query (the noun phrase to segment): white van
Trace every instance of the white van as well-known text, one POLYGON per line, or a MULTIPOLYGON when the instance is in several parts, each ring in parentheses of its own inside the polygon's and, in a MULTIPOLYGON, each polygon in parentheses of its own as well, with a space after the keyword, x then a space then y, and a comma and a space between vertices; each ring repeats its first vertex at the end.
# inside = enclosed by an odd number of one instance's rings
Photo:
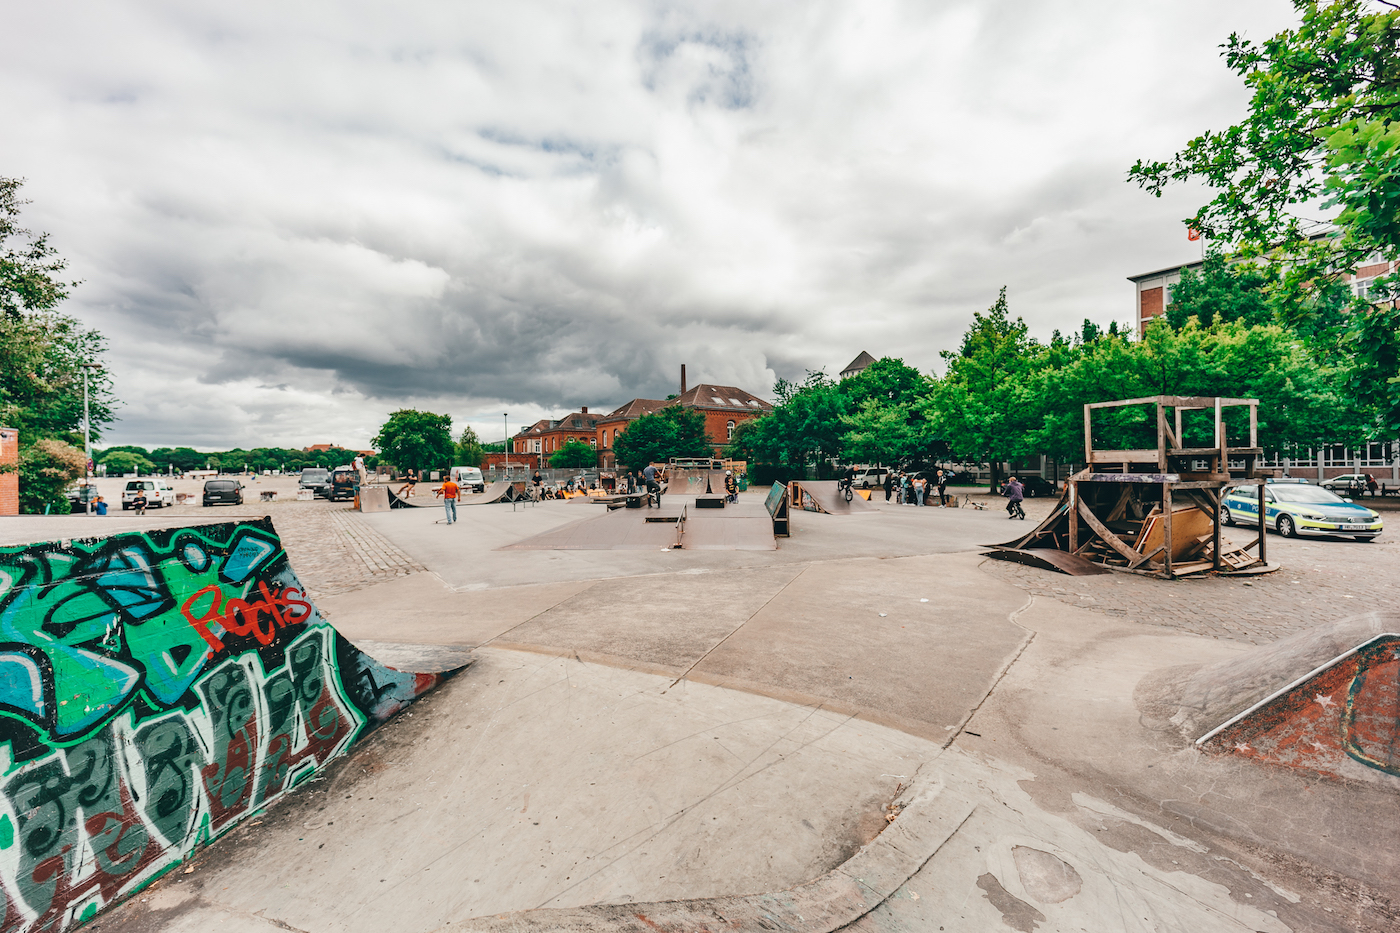
POLYGON ((131 503, 136 497, 138 490, 144 491, 147 499, 147 508, 162 508, 176 505, 176 494, 169 482, 162 478, 153 477, 148 479, 127 481, 122 494, 122 510, 132 509, 131 503))
POLYGON ((476 493, 484 492, 485 486, 483 474, 479 468, 466 466, 453 466, 450 471, 450 477, 455 482, 465 491, 476 493))

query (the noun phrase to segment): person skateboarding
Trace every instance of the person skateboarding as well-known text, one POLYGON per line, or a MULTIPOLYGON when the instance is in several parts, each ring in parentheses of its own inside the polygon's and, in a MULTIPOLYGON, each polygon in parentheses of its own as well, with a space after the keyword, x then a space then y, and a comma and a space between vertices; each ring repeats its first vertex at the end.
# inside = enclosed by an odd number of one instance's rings
POLYGON ((1007 496, 1009 500, 1006 510, 1010 519, 1025 519, 1025 514, 1021 504, 1024 497, 1024 487, 1015 476, 1011 476, 1003 488, 1003 494, 1007 496))
POLYGON ((444 501, 444 507, 446 515, 446 523, 450 525, 457 520, 457 503, 460 491, 459 485, 451 479, 450 474, 434 493, 434 497, 441 496, 444 501))

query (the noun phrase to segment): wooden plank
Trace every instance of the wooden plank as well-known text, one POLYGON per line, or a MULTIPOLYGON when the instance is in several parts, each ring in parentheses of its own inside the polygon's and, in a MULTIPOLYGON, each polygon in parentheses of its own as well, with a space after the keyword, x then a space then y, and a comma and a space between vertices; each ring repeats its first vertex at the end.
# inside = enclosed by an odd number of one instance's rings
POLYGON ((1086 409, 1094 409, 1116 407, 1124 407, 1132 405, 1157 403, 1158 404, 1169 404, 1165 396, 1153 396, 1123 400, 1119 400, 1086 404, 1086 409))
POLYGON ((1133 450, 1090 450, 1087 462, 1092 463, 1119 463, 1124 462, 1149 464, 1158 462, 1158 451, 1153 449, 1137 449, 1133 450))
POLYGON ((1078 513, 1101 539, 1131 563, 1141 555, 1134 550, 1120 539, 1100 521, 1084 503, 1081 499, 1078 504, 1078 513))
POLYGON ((1077 508, 1079 500, 1078 483, 1070 480, 1067 484, 1067 502, 1069 510, 1068 550, 1073 553, 1078 551, 1078 515, 1077 508))
POLYGON ((1260 483, 1257 488, 1257 501, 1259 505, 1259 521, 1258 526, 1259 536, 1258 540, 1259 548, 1259 558, 1261 562, 1267 563, 1267 530, 1265 496, 1266 484, 1260 483))
POLYGON ((1165 552, 1163 562, 1164 572, 1169 579, 1172 574, 1173 542, 1173 515, 1174 509, 1172 499, 1172 488, 1171 484, 1164 484, 1163 489, 1163 521, 1165 552))
POLYGON ((1092 439, 1092 409, 1094 406, 1087 403, 1084 407, 1084 432, 1085 460, 1086 464, 1092 463, 1093 452, 1092 439))
POLYGON ((1166 472, 1168 468, 1167 455, 1167 438, 1168 432, 1166 421, 1165 409, 1159 401, 1156 406, 1158 467, 1160 472, 1166 472))
POLYGON ((1130 563, 1129 568, 1135 568, 1145 563, 1149 563, 1165 550, 1165 545, 1159 547, 1155 550, 1148 554, 1142 555, 1139 560, 1130 563))

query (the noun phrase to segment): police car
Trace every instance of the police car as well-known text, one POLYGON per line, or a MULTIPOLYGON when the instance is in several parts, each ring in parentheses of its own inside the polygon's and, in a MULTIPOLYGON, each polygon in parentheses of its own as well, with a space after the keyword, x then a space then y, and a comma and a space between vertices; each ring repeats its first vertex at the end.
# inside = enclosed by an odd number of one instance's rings
MULTIPOLYGON (((1266 526, 1287 537, 1315 534, 1354 536, 1358 541, 1370 541, 1383 530, 1383 522, 1377 512, 1338 496, 1329 490, 1306 484, 1270 484, 1264 487, 1264 510, 1266 526)), ((1240 524, 1253 525, 1259 522, 1258 486, 1250 485, 1233 488, 1223 499, 1221 511, 1222 521, 1228 525, 1240 524)))

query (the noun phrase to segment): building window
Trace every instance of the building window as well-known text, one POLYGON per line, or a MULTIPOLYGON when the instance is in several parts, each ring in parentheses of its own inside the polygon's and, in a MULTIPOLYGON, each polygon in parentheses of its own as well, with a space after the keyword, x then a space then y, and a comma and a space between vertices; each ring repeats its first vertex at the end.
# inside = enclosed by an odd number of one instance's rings
POLYGON ((590 436, 589 440, 589 444, 596 449, 596 438, 590 436))
POLYGON ((727 439, 732 440, 733 435, 735 430, 736 424, 733 420, 727 421, 727 439))

